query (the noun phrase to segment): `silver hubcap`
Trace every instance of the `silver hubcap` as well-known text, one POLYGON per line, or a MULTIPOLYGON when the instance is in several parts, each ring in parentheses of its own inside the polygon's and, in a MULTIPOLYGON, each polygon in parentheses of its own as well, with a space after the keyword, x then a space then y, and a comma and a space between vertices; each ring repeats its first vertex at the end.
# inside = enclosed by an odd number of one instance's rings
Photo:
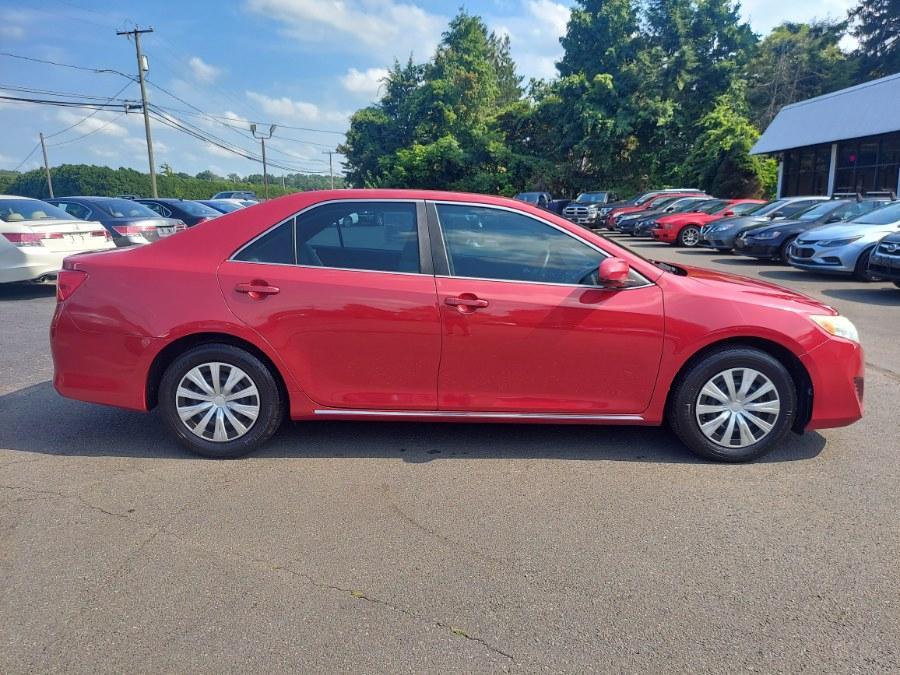
POLYGON ((716 374, 701 389, 696 402, 696 418, 701 431, 710 441, 727 448, 743 448, 762 440, 772 431, 780 413, 780 402, 777 390, 771 380, 759 371, 748 368, 733 368, 716 374))
POLYGON ((260 397, 256 386, 247 373, 234 365, 218 362, 210 362, 193 367, 181 380, 176 391, 176 410, 183 424, 195 435, 208 441, 221 442, 233 441, 245 435, 257 420, 260 410, 260 397))
POLYGON ((689 246, 693 246, 698 242, 699 238, 699 232, 694 228, 687 228, 682 235, 682 240, 685 245, 689 246))

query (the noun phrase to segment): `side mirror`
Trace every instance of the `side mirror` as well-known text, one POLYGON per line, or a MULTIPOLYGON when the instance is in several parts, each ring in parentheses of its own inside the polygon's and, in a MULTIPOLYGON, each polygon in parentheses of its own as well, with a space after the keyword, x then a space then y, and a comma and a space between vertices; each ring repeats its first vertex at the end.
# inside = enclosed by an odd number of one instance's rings
POLYGON ((599 267, 599 280, 602 285, 606 285, 617 286, 622 284, 627 280, 629 272, 629 266, 627 262, 620 258, 605 258, 601 263, 599 267))
POLYGON ((734 216, 734 212, 731 210, 727 210, 720 215, 723 217, 727 217, 734 216))

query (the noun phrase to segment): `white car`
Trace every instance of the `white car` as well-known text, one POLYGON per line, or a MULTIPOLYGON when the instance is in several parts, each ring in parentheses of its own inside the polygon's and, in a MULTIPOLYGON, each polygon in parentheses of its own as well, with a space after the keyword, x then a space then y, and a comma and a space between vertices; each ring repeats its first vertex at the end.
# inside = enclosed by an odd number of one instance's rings
POLYGON ((0 283, 42 280, 54 276, 61 268, 64 257, 74 253, 116 248, 107 231, 99 222, 76 220, 59 208, 39 200, 16 196, 0 195, 0 283))

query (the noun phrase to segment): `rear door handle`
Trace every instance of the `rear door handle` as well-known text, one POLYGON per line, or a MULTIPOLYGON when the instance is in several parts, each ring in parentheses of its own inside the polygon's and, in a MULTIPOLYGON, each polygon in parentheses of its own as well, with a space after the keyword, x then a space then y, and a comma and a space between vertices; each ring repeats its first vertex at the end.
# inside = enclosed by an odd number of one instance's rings
POLYGON ((235 287, 236 292, 248 294, 252 298, 259 299, 265 296, 278 294, 281 288, 263 283, 238 283, 235 287))

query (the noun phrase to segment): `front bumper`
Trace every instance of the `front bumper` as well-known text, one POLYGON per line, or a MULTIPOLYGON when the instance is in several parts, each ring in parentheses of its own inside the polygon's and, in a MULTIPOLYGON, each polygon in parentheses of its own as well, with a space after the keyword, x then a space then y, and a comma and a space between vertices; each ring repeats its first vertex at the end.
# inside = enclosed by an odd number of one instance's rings
POLYGON ((900 250, 892 255, 882 251, 880 247, 871 255, 868 265, 869 271, 884 279, 892 281, 900 281, 900 250))
POLYGON ((864 352, 859 344, 839 338, 831 338, 800 358, 810 376, 813 388, 813 404, 810 419, 804 429, 809 430, 847 426, 859 420, 864 414, 863 400, 864 382, 864 352))
POLYGON ((764 242, 739 237, 734 240, 734 251, 742 255, 761 258, 774 258, 779 257, 782 242, 773 240, 769 240, 764 242))
POLYGON ((673 229, 655 228, 650 231, 650 235, 654 240, 669 243, 674 243, 677 239, 678 230, 673 229))
POLYGON ((844 274, 853 274, 855 269, 858 258, 863 249, 848 249, 848 247, 823 247, 814 242, 802 244, 795 241, 788 250, 788 260, 791 265, 800 269, 825 273, 844 274))

